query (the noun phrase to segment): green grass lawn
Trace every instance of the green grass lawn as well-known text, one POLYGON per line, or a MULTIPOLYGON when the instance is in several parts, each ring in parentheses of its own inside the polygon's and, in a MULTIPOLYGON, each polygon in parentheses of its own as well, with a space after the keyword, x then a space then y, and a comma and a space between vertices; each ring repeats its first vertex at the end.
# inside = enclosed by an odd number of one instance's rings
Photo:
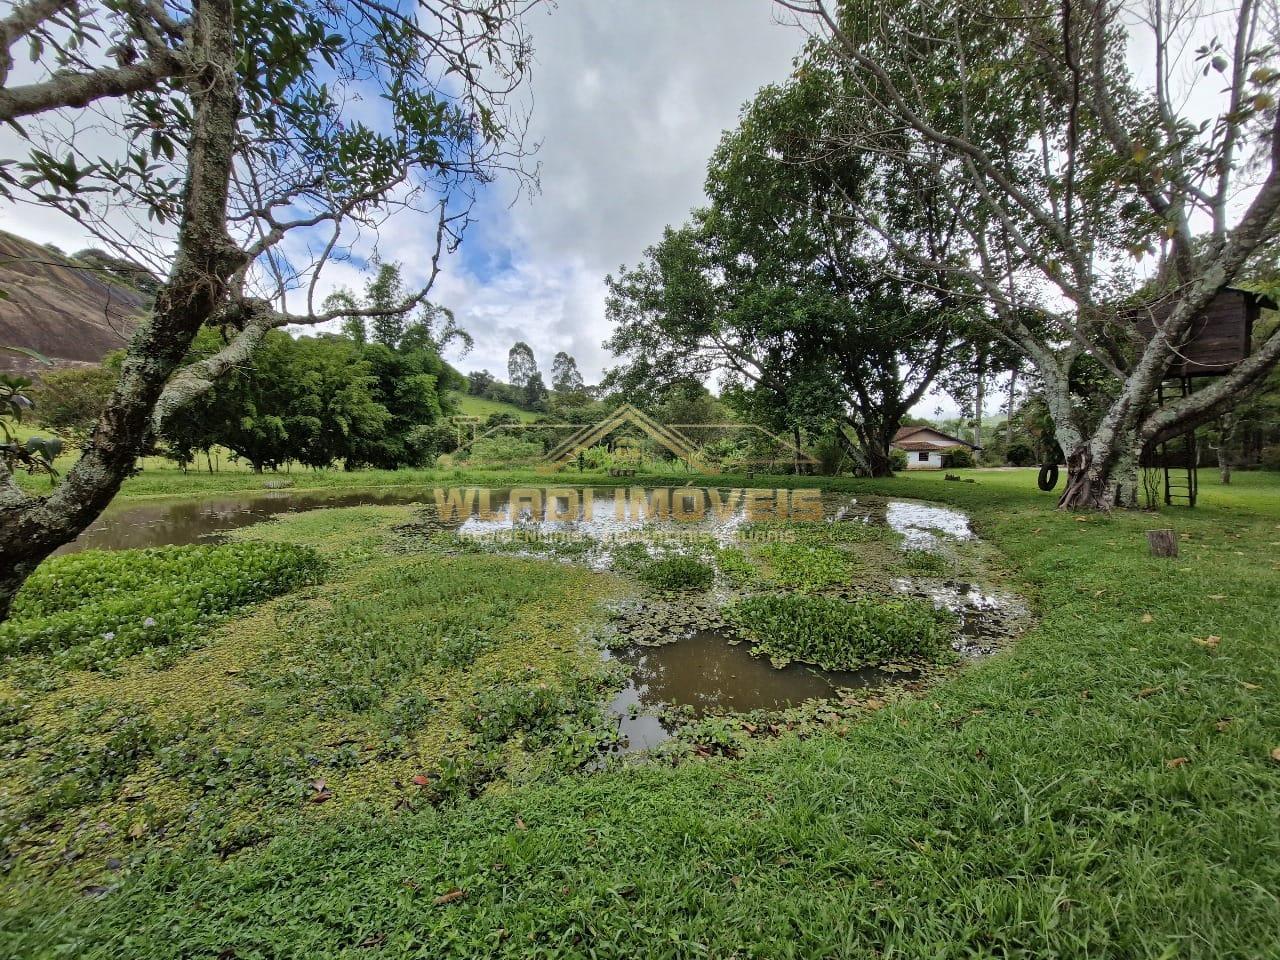
POLYGON ((495 414, 509 414, 517 417, 524 422, 531 422, 539 415, 511 404, 486 398, 460 393, 452 393, 452 397, 456 402, 459 414, 466 416, 485 418, 495 414))
MULTIPOLYGON (((78 676, 47 699, 48 724, 78 724, 96 695, 127 689, 183 717, 183 700, 194 705, 192 765, 208 772, 197 801, 121 812, 67 831, 60 867, 14 863, 0 888, 0 955, 20 957, 579 957, 1278 957, 1280 949, 1280 562, 1280 476, 1251 472, 1224 488, 1205 472, 1200 508, 1082 517, 1056 511, 1029 471, 971 471, 972 485, 919 473, 883 481, 753 478, 754 485, 816 483, 837 489, 944 501, 968 511, 1037 610, 1038 622, 1012 649, 964 670, 919 698, 900 700, 836 730, 756 742, 743 757, 530 778, 475 797, 389 808, 375 788, 370 803, 313 804, 305 787, 286 802, 270 792, 296 740, 341 752, 346 738, 390 730, 395 717, 380 706, 362 715, 358 696, 327 717, 303 710, 288 686, 258 688, 246 702, 237 683, 247 644, 257 656, 292 656, 301 684, 320 682, 329 697, 357 682, 392 685, 409 668, 429 696, 438 682, 430 664, 397 664, 384 638, 402 633, 441 643, 440 618, 457 617, 495 637, 491 673, 467 670, 459 683, 513 685, 522 644, 538 651, 585 614, 580 575, 540 573, 539 602, 507 585, 500 558, 443 559, 384 551, 375 522, 340 526, 315 513, 262 531, 321 550, 337 568, 326 588, 267 602, 155 681, 141 665, 114 676, 78 676), (220 850, 195 826, 189 843, 158 842, 152 824, 235 815, 253 825, 259 807, 279 826, 220 850), (1172 561, 1149 557, 1144 531, 1174 527, 1182 553, 1172 561), (75 858, 122 846, 130 851, 115 868, 75 858), (468 586, 458 600, 434 582, 452 567, 468 586), (298 616, 311 603, 329 604, 337 621, 298 616), (98 837, 134 821, 141 832, 98 837), (262 772, 236 780, 237 763, 262 772)), ((148 487, 148 471, 125 486, 128 496, 212 490, 171 476, 148 487)), ((348 484, 464 480, 423 471, 412 476, 347 474, 348 484)), ((465 480, 550 482, 544 475, 489 474, 465 480)), ((6 756, 21 763, 22 738, 7 735, 6 756)), ((21 785, 6 779, 0 801, 19 802, 21 785)), ((67 746, 32 761, 74 762, 67 746)))

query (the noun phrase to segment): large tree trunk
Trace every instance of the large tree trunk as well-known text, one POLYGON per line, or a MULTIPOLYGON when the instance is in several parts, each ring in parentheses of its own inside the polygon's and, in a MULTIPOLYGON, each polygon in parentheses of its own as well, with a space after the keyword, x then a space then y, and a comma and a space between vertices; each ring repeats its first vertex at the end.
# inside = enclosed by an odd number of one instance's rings
POLYGON ((1066 485, 1059 501, 1060 508, 1071 510, 1108 510, 1118 507, 1129 508, 1137 506, 1139 483, 1138 470, 1140 443, 1135 432, 1115 433, 1101 431, 1067 452, 1067 474, 1066 485))
POLYGON ((228 277, 244 262, 244 253, 232 243, 226 228, 228 185, 232 167, 238 107, 233 0, 204 0, 195 7, 195 52, 192 85, 193 119, 187 158, 187 178, 173 266, 169 278, 158 293, 152 318, 137 329, 122 365, 120 380, 80 457, 48 497, 26 496, 0 467, 0 572, 0 617, 7 616, 15 593, 32 570, 58 547, 70 541, 94 521, 113 498, 144 447, 153 412, 164 386, 181 364, 197 332, 223 302, 228 277))

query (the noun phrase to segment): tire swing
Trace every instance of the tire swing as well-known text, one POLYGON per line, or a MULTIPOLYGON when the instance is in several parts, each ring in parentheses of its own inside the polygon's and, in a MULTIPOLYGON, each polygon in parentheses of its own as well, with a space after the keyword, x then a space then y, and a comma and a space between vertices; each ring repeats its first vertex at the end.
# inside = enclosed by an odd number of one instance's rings
POLYGON ((1039 471, 1037 483, 1040 491, 1052 491, 1057 484, 1059 477, 1059 469, 1056 463, 1049 462, 1042 464, 1039 471))

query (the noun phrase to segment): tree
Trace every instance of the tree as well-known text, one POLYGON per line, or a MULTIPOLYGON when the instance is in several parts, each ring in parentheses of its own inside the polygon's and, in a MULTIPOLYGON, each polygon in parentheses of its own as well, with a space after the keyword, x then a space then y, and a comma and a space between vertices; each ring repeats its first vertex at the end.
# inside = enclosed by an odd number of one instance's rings
POLYGON ((512 387, 524 388, 533 376, 537 374, 538 370, 532 349, 526 342, 518 341, 510 348, 508 359, 508 381, 512 387))
POLYGON ((1156 0, 1141 9, 1112 0, 1016 4, 1005 17, 968 5, 922 3, 887 7, 867 0, 776 0, 815 33, 810 55, 837 65, 846 81, 839 90, 842 114, 854 120, 828 148, 849 162, 888 152, 909 172, 907 182, 937 183, 963 240, 945 257, 895 235, 869 210, 862 220, 916 266, 962 278, 983 298, 989 330, 1031 362, 1069 468, 1061 506, 1084 509, 1136 504, 1139 451, 1229 410, 1280 361, 1280 333, 1270 337, 1229 375, 1161 407, 1155 392, 1192 323, 1224 285, 1243 279, 1274 248, 1280 193, 1280 118, 1273 93, 1280 76, 1270 8, 1249 0, 1214 9, 1156 0), (1072 387, 1082 362, 1101 375, 1084 405, 1072 387), (1132 316, 1157 304, 1163 311, 1149 339, 1139 335, 1132 316), (1139 45, 1150 67, 1145 84, 1127 66, 1130 49, 1139 45), (1144 284, 1136 268, 1151 255, 1156 265, 1144 284))
POLYGON ((497 382, 495 377, 486 370, 482 370, 468 374, 467 393, 472 396, 485 396, 492 385, 497 382))
POLYGON ((552 388, 555 392, 563 394, 576 393, 583 391, 585 384, 574 358, 565 351, 556 352, 552 365, 552 388))
POLYGON ((335 4, 311 0, 202 0, 165 4, 134 0, 86 0, 77 4, 32 1, 10 6, 0 20, 0 117, 28 145, 25 157, 0 159, 0 194, 9 201, 25 198, 67 212, 113 251, 165 274, 152 311, 130 343, 114 393, 78 459, 49 496, 27 495, 0 464, 0 618, 6 617, 14 592, 40 561, 91 523, 116 493, 151 431, 249 359, 272 329, 335 319, 338 313, 312 309, 324 265, 353 254, 346 237, 373 235, 396 212, 431 215, 435 242, 424 283, 388 311, 401 316, 425 301, 443 252, 459 243, 474 187, 502 168, 521 172, 523 113, 511 98, 527 71, 531 51, 521 20, 536 0, 416 0, 394 5, 365 0, 335 4), (76 121, 90 118, 118 134, 108 155, 86 157, 76 121), (191 343, 203 326, 224 330, 227 342, 215 353, 184 367, 191 343), (22 50, 32 61, 31 68, 13 69, 22 50))
POLYGON ((367 282, 362 296, 357 296, 347 289, 340 289, 326 297, 323 308, 340 319, 343 335, 362 345, 370 340, 365 318, 372 316, 372 341, 390 348, 408 351, 425 350, 439 353, 454 340, 462 342, 464 355, 474 345, 472 336, 457 325, 453 312, 442 306, 423 300, 414 315, 396 305, 406 303, 402 267, 399 263, 382 263, 367 282))
MULTIPOLYGON (((180 455, 221 445, 228 448, 260 472, 294 462, 320 469, 341 460, 360 461, 371 446, 396 440, 395 419, 378 397, 379 381, 370 362, 362 355, 366 351, 392 352, 379 344, 361 348, 343 336, 293 337, 277 330, 267 334, 250 361, 185 407, 183 416, 167 422, 161 435, 180 455)), ((218 338, 210 332, 201 336, 198 348, 206 353, 218 349, 218 338)), ((415 387, 411 379, 404 386, 407 391, 415 387)))
POLYGON ((900 420, 956 355, 955 346, 966 315, 945 278, 932 271, 921 283, 908 282, 909 271, 859 219, 859 208, 877 204, 899 232, 945 252, 955 226, 939 214, 940 201, 926 186, 902 196, 900 170, 869 155, 851 163, 826 160, 821 145, 845 120, 831 113, 829 91, 839 77, 810 65, 783 85, 764 88, 744 113, 738 128, 725 136, 708 167, 707 193, 713 203, 682 230, 668 232, 640 268, 610 279, 607 308, 616 328, 607 346, 625 362, 606 381, 635 393, 646 379, 657 383, 720 372, 737 407, 748 417, 798 437, 797 431, 823 431, 835 419, 857 439, 852 452, 865 471, 879 477, 891 471, 889 447, 900 420))
POLYGON ((36 419, 43 426, 58 435, 78 445, 87 439, 106 406, 119 373, 117 356, 103 365, 50 371, 44 374, 32 393, 36 419))
POLYGON ((526 382, 523 388, 523 405, 528 409, 536 409, 546 398, 548 393, 544 384, 541 373, 535 371, 526 382))

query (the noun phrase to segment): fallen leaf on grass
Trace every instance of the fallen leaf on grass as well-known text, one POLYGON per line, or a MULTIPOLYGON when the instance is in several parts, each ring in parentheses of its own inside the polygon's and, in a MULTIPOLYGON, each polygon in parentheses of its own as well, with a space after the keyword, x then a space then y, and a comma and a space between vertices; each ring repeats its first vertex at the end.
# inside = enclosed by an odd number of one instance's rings
POLYGON ((139 839, 146 833, 146 824, 140 821, 133 824, 128 831, 128 836, 134 839, 139 839))
POLYGON ((1208 599, 1216 601, 1220 601, 1226 599, 1228 595, 1220 594, 1214 594, 1207 597, 1208 599))
POLYGON ((416 785, 426 787, 430 782, 430 778, 423 774, 418 774, 413 777, 411 782, 416 785))
POLYGON ((438 906, 445 905, 457 901, 465 896, 465 891, 456 888, 446 893, 436 897, 433 900, 433 905, 438 906))
POLYGON ((333 794, 326 787, 326 782, 322 779, 317 778, 309 784, 315 792, 309 799, 314 803, 322 803, 332 798, 333 794))
POLYGON ((1216 635, 1211 635, 1205 638, 1193 638, 1196 643, 1207 648, 1213 649, 1218 647, 1221 641, 1221 637, 1216 635))
POLYGON ((1138 699, 1144 699, 1164 691, 1162 686, 1156 686, 1141 689, 1136 695, 1138 699))
POLYGON ((526 830, 527 826, 525 822, 522 818, 516 817, 515 825, 518 830, 526 830))
POLYGON ((1140 618, 1140 622, 1145 623, 1153 623, 1154 617, 1150 613, 1146 613, 1140 618))
POLYGON ((1252 691, 1261 689, 1260 685, 1254 684, 1249 682, 1241 681, 1241 685, 1246 689, 1252 691))
POLYGON ((1224 732, 1230 727, 1233 722, 1233 718, 1226 717, 1219 720, 1215 723, 1215 727, 1218 732, 1224 732))
POLYGON ((1270 754, 1272 760, 1280 763, 1280 746, 1276 746, 1278 747, 1273 748, 1270 754))
POLYGON ((1171 769, 1175 769, 1189 763, 1189 759, 1186 757, 1177 757, 1166 761, 1166 766, 1171 769))

